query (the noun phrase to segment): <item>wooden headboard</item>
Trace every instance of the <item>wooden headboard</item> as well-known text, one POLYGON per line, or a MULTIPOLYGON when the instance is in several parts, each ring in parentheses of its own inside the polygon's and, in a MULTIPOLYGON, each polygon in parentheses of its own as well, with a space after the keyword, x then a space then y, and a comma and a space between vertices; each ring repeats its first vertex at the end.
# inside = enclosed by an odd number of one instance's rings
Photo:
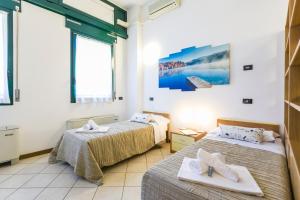
MULTIPOLYGON (((160 115, 168 119, 170 119, 170 114, 166 113, 156 112, 147 111, 143 111, 143 113, 147 114, 151 114, 160 115)), ((166 131, 166 137, 167 135, 166 141, 169 142, 170 140, 170 124, 169 122, 167 133, 166 131)))
POLYGON ((247 121, 243 121, 228 119, 218 119, 217 122, 217 126, 219 126, 221 124, 225 125, 240 126, 254 128, 262 128, 266 130, 271 130, 277 133, 281 132, 280 131, 280 126, 276 124, 265 123, 255 122, 247 121))

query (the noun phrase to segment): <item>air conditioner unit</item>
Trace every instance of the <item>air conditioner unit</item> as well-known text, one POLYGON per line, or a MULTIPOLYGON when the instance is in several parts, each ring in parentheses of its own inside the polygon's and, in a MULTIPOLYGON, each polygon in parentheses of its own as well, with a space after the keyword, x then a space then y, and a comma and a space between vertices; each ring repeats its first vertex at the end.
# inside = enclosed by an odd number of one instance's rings
POLYGON ((181 2, 181 0, 158 0, 148 6, 148 13, 149 19, 154 19, 161 15, 171 11, 179 7, 181 2))

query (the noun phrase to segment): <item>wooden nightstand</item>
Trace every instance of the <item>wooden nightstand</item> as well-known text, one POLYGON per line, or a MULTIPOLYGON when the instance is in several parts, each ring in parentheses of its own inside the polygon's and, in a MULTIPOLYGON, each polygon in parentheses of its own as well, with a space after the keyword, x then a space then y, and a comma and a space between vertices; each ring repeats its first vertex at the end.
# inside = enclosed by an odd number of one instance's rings
POLYGON ((182 149, 187 146, 188 146, 201 139, 208 133, 204 132, 198 132, 198 134, 194 135, 185 135, 178 130, 174 130, 172 131, 171 132, 171 139, 170 152, 173 153, 178 151, 182 149))

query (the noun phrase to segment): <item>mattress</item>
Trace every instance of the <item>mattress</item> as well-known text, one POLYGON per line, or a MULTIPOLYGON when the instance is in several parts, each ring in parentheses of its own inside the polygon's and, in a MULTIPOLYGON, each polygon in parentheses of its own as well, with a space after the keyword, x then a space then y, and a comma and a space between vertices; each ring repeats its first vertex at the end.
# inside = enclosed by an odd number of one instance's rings
POLYGON ((144 153, 155 145, 154 133, 154 129, 152 125, 127 121, 104 125, 111 127, 107 133, 76 133, 76 130, 70 130, 65 132, 51 153, 49 159, 49 163, 55 163, 61 161, 67 162, 74 167, 74 171, 76 175, 83 177, 91 182, 100 185, 103 183, 103 173, 101 168, 105 166, 110 166, 135 155, 144 153))
POLYGON ((210 199, 219 200, 254 200, 258 199, 279 200, 291 200, 291 192, 290 188, 288 170, 285 156, 270 151, 233 144, 223 141, 212 140, 207 138, 185 148, 181 151, 172 156, 149 169, 145 174, 142 181, 142 200, 206 200, 210 199), (196 152, 200 147, 209 152, 220 152, 226 156, 226 163, 231 164, 245 166, 249 171, 264 193, 264 197, 253 196, 240 193, 203 185, 180 180, 177 177, 177 175, 184 157, 196 158, 196 152))

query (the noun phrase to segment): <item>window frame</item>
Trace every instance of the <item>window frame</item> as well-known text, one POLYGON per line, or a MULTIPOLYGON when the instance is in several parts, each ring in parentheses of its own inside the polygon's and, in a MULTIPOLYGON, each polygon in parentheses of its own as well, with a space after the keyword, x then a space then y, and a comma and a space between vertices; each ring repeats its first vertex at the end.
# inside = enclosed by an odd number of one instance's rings
POLYGON ((71 57, 71 78, 70 76, 71 82, 70 88, 71 92, 71 96, 70 101, 71 99, 71 103, 77 103, 76 90, 76 56, 77 50, 76 52, 77 47, 76 42, 77 35, 93 40, 99 41, 103 43, 107 44, 111 46, 111 60, 112 64, 111 68, 112 72, 112 101, 116 100, 115 99, 115 69, 114 62, 113 62, 115 57, 114 52, 114 44, 92 37, 89 36, 83 33, 80 33, 76 31, 71 30, 71 57))
POLYGON ((13 46, 13 11, 6 8, 0 6, 0 10, 6 12, 7 14, 7 27, 8 33, 7 37, 8 41, 7 40, 8 48, 7 46, 8 56, 7 61, 8 63, 7 70, 8 86, 10 103, 0 103, 0 106, 10 106, 14 104, 13 93, 13 79, 14 65, 13 61, 14 57, 13 46))

